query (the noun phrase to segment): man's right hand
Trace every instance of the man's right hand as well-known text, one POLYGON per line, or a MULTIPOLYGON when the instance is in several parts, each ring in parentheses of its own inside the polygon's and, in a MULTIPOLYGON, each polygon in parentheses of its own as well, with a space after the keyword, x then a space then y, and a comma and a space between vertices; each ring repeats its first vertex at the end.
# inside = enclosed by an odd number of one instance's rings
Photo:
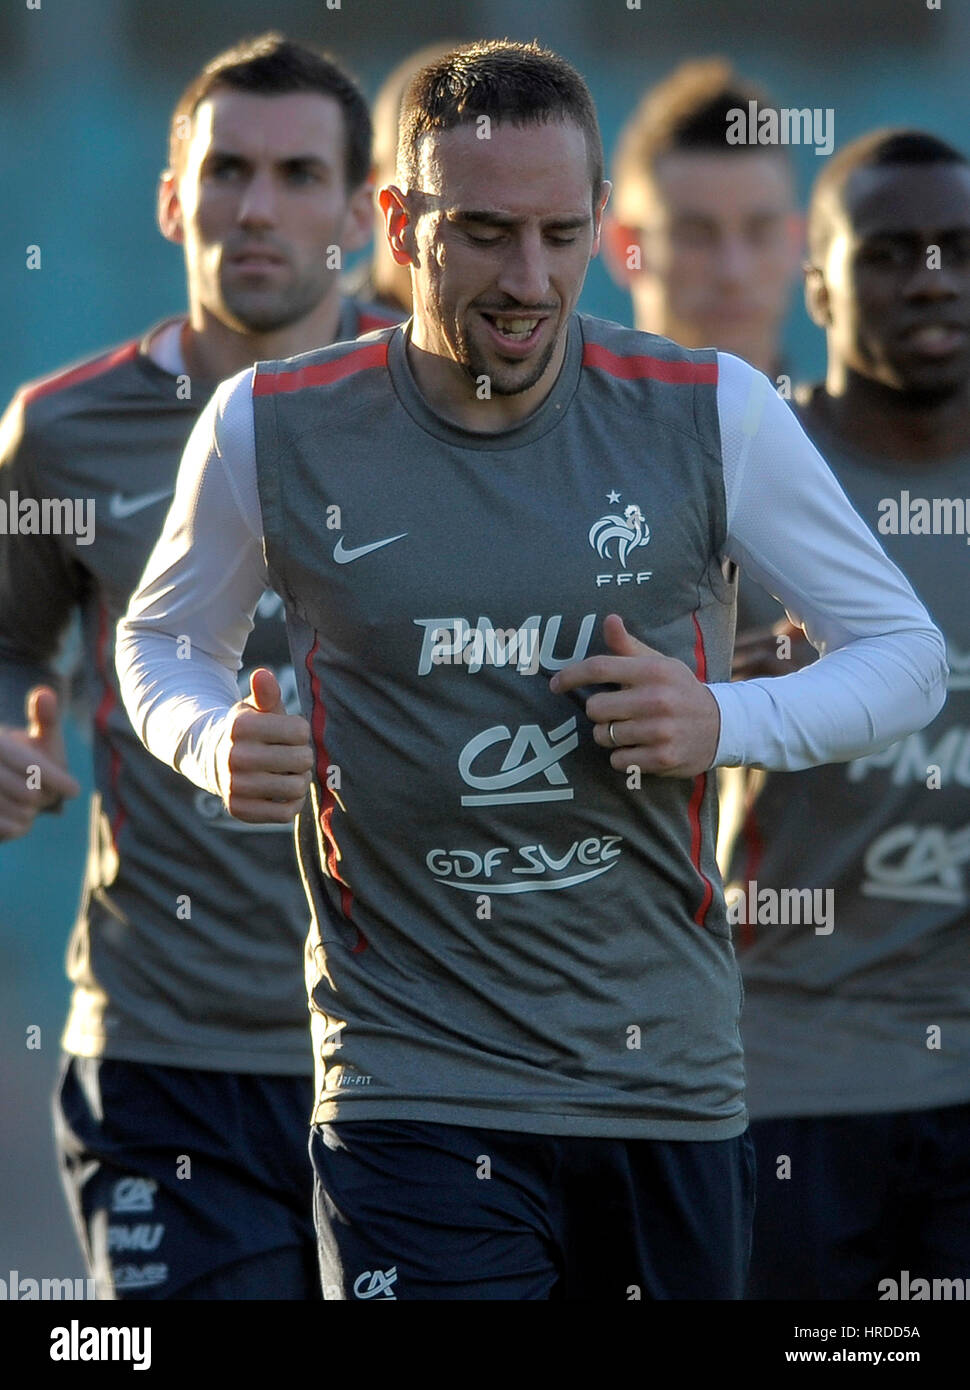
POLYGON ((37 685, 27 696, 27 728, 0 727, 0 842, 20 838, 29 831, 38 812, 54 806, 63 799, 76 797, 81 791, 80 785, 67 769, 67 757, 59 719, 57 694, 51 687, 37 685))
POLYGON ((278 682, 271 671, 261 667, 252 673, 251 695, 232 708, 217 753, 217 774, 224 804, 232 817, 253 824, 291 822, 302 808, 311 780, 313 761, 309 725, 303 717, 286 715, 278 682))

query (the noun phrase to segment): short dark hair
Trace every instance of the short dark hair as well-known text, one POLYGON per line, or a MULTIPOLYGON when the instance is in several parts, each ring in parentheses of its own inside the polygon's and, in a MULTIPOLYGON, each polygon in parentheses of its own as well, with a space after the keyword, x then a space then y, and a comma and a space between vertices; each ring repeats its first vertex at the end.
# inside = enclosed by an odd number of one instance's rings
MULTIPOLYGON (((620 133, 613 162, 618 216, 622 219, 626 189, 651 179, 661 157, 678 152, 713 152, 735 156, 752 152, 750 147, 727 142, 731 111, 747 108, 749 101, 756 101, 761 109, 775 104, 761 87, 738 75, 726 59, 715 57, 686 61, 646 93, 620 133)), ((791 167, 791 158, 787 147, 773 146, 769 148, 791 167)))
POLYGON ((344 171, 347 190, 355 190, 370 173, 372 129, 367 102, 352 77, 334 58, 319 50, 287 40, 279 32, 270 32, 243 40, 213 58, 187 86, 175 107, 169 128, 169 168, 178 171, 183 165, 186 142, 183 136, 184 118, 192 120, 198 107, 215 88, 226 88, 266 96, 303 92, 318 93, 335 99, 342 111, 344 132, 344 171))
POLYGON ((440 57, 454 50, 458 45, 456 39, 426 45, 411 53, 395 66, 383 82, 372 104, 372 118, 374 130, 373 154, 375 167, 379 175, 383 169, 394 169, 397 153, 402 103, 409 84, 414 75, 440 57))
POLYGON ((554 119, 572 121, 584 132, 594 200, 605 177, 602 141, 593 100, 585 81, 567 61, 536 43, 489 40, 460 46, 421 69, 410 82, 402 101, 398 153, 398 172, 410 187, 418 176, 420 142, 425 135, 471 124, 484 115, 492 121, 517 125, 542 124, 554 119))
POLYGON ((911 128, 882 128, 859 137, 845 146, 830 158, 816 179, 810 196, 807 233, 809 254, 813 264, 819 266, 824 259, 831 239, 837 212, 843 205, 846 187, 853 174, 864 168, 906 165, 957 164, 967 166, 970 161, 955 147, 930 133, 911 128))

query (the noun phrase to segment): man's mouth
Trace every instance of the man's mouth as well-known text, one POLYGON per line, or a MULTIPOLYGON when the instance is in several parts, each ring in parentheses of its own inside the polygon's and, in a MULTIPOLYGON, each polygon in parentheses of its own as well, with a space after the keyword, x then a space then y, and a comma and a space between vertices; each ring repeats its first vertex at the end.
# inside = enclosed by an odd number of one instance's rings
POLYGON ((540 317, 532 317, 490 314, 483 315, 493 326, 500 335, 516 342, 524 342, 534 333, 539 323, 543 321, 540 317))
POLYGON ((907 330, 902 336, 906 346, 925 356, 940 357, 957 351, 965 345, 967 338, 967 329, 957 325, 940 322, 922 324, 907 330))
POLYGON ((230 264, 240 269, 263 269, 284 265, 285 261, 279 254, 264 248, 252 247, 236 251, 228 257, 230 264))
POLYGON ((478 310, 485 323, 493 344, 503 354, 518 358, 527 356, 536 348, 543 334, 543 328, 548 316, 543 314, 478 310))

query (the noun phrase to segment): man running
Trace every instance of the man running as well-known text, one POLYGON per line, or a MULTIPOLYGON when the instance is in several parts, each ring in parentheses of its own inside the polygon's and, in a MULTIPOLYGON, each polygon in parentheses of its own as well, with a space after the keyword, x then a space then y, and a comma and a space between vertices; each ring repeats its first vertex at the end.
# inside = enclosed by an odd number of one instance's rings
POLYGON ((812 194, 807 304, 827 336, 826 382, 807 394, 798 413, 855 506, 915 586, 946 636, 951 671, 947 704, 931 725, 874 754, 789 777, 769 776, 749 815, 731 870, 740 892, 735 908, 746 994, 743 1027, 759 1181, 750 1295, 775 1299, 869 1299, 919 1297, 917 1281, 964 1279, 970 1270, 970 976, 968 968, 968 841, 970 617, 965 581, 970 514, 970 168, 964 155, 934 136, 911 130, 880 130, 848 144, 823 170, 812 194))
POLYGON ((390 245, 411 268, 415 315, 410 329, 247 371, 222 386, 189 441, 173 512, 118 637, 122 690, 136 728, 151 748, 250 823, 298 819, 298 841, 314 919, 307 957, 319 1078, 312 1147, 324 1292, 328 1298, 739 1298, 745 1278, 753 1191, 738 1023, 740 988, 714 855, 716 805, 711 766, 745 759, 782 767, 855 756, 931 719, 944 697, 943 643, 906 583, 882 555, 770 384, 739 359, 689 349, 574 313, 608 194, 595 108, 576 70, 538 46, 489 41, 458 49, 417 74, 404 100, 397 183, 380 193, 390 245), (729 558, 771 581, 801 615, 826 659, 789 681, 729 685, 734 586, 724 578, 729 558), (262 712, 235 697, 241 640, 267 576, 284 596, 304 719, 272 712, 273 678, 259 676, 262 712), (179 635, 190 638, 192 661, 178 661, 179 635))
MULTIPOLYGON (((301 977, 306 908, 289 834, 240 825, 215 798, 157 765, 135 737, 118 698, 113 658, 114 629, 156 539, 186 439, 217 381, 259 358, 301 351, 387 324, 339 297, 340 252, 364 245, 370 229, 370 123, 365 101, 345 71, 323 55, 268 34, 218 55, 186 89, 171 118, 170 164, 160 183, 159 222, 165 236, 184 247, 190 310, 125 345, 21 390, 6 414, 0 476, 7 528, 0 558, 0 839, 27 834, 37 814, 79 789, 66 769, 51 662, 74 610, 83 616, 85 662, 94 686, 95 797, 83 901, 68 955, 74 992, 63 1041, 68 1055, 56 1115, 62 1173, 85 1253, 102 1298, 318 1297, 306 1150, 311 1064, 301 977), (28 513, 47 497, 94 512, 93 534, 39 534, 28 513)), ((284 702, 296 696, 279 599, 269 591, 259 598, 245 662, 277 670, 284 702)))

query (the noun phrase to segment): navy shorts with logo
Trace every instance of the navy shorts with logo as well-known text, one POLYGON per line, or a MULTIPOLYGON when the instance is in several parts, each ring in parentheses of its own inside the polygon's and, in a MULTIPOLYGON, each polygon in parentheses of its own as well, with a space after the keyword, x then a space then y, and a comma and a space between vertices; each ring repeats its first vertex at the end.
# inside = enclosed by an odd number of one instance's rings
POLYGON ((945 1280, 970 1280, 970 1103, 916 1111, 876 1114, 768 1119, 752 1123, 750 1131, 757 1150, 759 1182, 748 1298, 777 1300, 881 1300, 897 1296, 917 1278, 945 1280))
POLYGON ((318 1299, 320 1295, 312 1214, 312 1176, 305 1147, 313 1094, 311 1077, 262 1076, 168 1067, 126 1061, 67 1057, 54 1103, 54 1121, 61 1175, 78 1234, 99 1299, 318 1299))
POLYGON ((381 1302, 392 1299, 493 1300, 567 1299, 609 1302, 655 1299, 741 1299, 749 1260, 754 1187, 754 1152, 747 1134, 723 1141, 669 1141, 547 1136, 431 1123, 389 1120, 313 1126, 310 1147, 316 1176, 315 1205, 324 1298, 381 1302))

